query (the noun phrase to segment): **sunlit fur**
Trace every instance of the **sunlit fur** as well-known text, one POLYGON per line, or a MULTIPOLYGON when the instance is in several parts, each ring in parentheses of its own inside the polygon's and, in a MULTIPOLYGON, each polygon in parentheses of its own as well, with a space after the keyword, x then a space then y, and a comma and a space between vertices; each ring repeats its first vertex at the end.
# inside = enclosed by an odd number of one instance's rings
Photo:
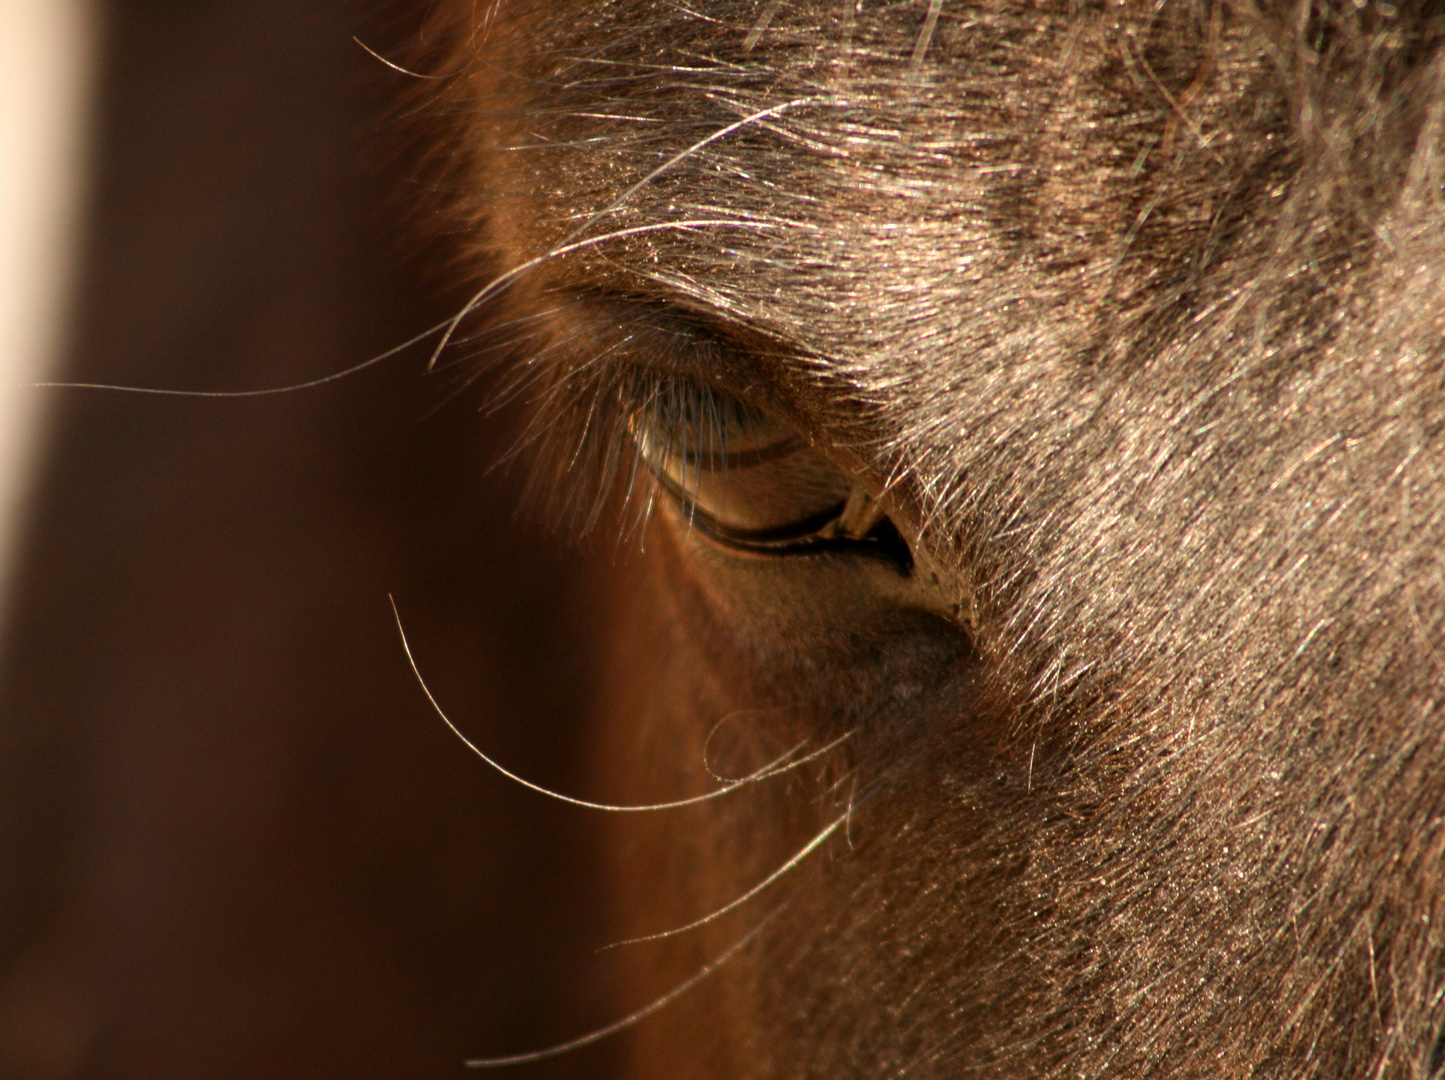
MULTIPOLYGON (((548 431, 590 415, 597 443, 568 426, 558 482, 587 499, 616 487, 615 451, 617 390, 629 367, 666 365, 669 349, 709 350, 858 475, 889 488, 935 558, 955 570, 967 628, 846 614, 847 598, 827 593, 808 618, 751 621, 681 549, 658 548, 646 603, 660 649, 631 652, 673 748, 690 748, 726 708, 779 707, 799 726, 860 726, 851 782, 870 793, 850 830, 751 947, 694 992, 695 1012, 638 1034, 636 1072, 645 1076, 1350 1077, 1427 1075, 1445 1009, 1441 895, 1445 853, 1445 727, 1439 706, 1445 626, 1445 228, 1441 190, 1445 127, 1445 24, 1439 3, 976 2, 459 2, 439 5, 417 63, 431 63, 451 216, 472 256, 477 288, 524 266, 478 306, 478 319, 533 319, 515 354, 536 376, 548 431)), ((622 890, 645 907, 734 895, 787 855, 781 838, 810 835, 778 802, 671 832, 674 879, 622 890)))

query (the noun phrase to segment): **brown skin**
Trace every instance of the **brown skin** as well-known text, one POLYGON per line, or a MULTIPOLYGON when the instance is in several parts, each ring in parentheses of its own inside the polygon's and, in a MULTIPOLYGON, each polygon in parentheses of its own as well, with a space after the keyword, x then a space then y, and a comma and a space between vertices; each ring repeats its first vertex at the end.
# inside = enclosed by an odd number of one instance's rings
POLYGON ((646 872, 618 863, 627 925, 646 932, 688 921, 746 891, 856 798, 852 828, 750 905, 675 943, 671 962, 636 954, 637 999, 661 992, 761 924, 758 937, 679 1005, 634 1032, 631 1076, 1414 1077, 1430 1074, 1445 1010, 1440 901, 1445 841, 1445 723, 1436 704, 1445 627, 1445 537, 1442 177, 1445 77, 1437 6, 980 4, 915 5, 637 3, 494 6, 485 35, 471 32, 469 4, 437 15, 460 215, 478 252, 477 285, 500 280, 479 317, 518 327, 562 493, 583 504, 613 489, 639 392, 636 371, 660 371, 764 408, 881 502, 921 568, 907 580, 858 551, 762 558, 710 541, 665 497, 652 516, 637 608, 620 622, 618 760, 630 745, 648 798, 698 790, 709 731, 739 710, 772 716, 750 760, 809 733, 856 732, 843 749, 811 769, 656 825, 646 872))

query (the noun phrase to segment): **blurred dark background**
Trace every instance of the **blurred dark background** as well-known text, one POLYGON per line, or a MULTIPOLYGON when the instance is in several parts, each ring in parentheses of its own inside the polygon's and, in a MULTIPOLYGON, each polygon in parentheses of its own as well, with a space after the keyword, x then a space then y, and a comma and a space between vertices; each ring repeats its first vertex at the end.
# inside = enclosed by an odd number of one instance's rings
MULTIPOLYGON (((0 1078, 460 1077, 464 1058, 534 1048, 617 1018, 596 946, 606 940, 593 821, 505 783, 468 754, 431 711, 406 665, 387 598, 394 593, 422 668, 446 709, 501 759, 544 784, 584 790, 609 559, 573 554, 515 513, 520 477, 491 468, 511 439, 512 420, 482 413, 485 389, 424 375, 425 347, 332 385, 264 399, 202 400, 51 390, 52 425, 22 540, 0 666, 0 1078)), ((324 0, 116 0, 103 4, 94 141, 79 285, 67 324, 63 379, 203 390, 284 386, 342 369, 394 346, 454 310, 465 294, 444 270, 446 241, 426 238, 407 213, 426 183, 390 116, 407 83, 352 42, 353 33, 381 52, 404 42, 422 11, 324 0)), ((506 1076, 601 1076, 613 1062, 606 1046, 506 1076)))

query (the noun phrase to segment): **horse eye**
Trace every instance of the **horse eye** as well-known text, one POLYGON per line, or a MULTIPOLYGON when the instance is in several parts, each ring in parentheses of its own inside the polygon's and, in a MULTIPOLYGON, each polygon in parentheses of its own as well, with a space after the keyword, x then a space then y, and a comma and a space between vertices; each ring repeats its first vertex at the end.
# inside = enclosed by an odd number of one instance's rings
POLYGON ((684 386, 658 395, 650 407, 634 412, 628 425, 644 462, 692 522, 721 541, 744 547, 775 549, 839 535, 838 524, 850 502, 859 499, 849 478, 806 444, 796 433, 760 410, 705 386, 684 386))

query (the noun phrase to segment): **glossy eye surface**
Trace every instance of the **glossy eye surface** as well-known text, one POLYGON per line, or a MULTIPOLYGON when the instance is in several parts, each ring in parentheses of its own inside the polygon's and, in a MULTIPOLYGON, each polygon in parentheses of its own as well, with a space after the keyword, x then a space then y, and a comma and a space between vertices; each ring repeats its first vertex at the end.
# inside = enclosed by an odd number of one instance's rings
POLYGON ((848 477, 787 426, 757 408, 707 386, 688 383, 670 386, 659 392, 647 408, 633 412, 628 425, 642 458, 665 490, 677 500, 689 521, 722 542, 745 548, 783 550, 840 538, 862 538, 880 519, 876 508, 848 477))

